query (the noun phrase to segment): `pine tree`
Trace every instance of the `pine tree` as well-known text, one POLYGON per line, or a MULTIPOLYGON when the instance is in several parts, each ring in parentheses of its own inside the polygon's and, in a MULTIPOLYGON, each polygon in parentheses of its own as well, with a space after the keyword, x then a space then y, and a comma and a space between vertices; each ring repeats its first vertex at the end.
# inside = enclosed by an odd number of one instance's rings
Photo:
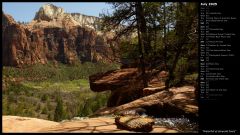
POLYGON ((103 14, 100 16, 104 19, 102 23, 105 28, 110 31, 110 30, 115 29, 116 31, 115 39, 118 39, 119 37, 126 36, 126 37, 130 35, 135 31, 137 30, 138 39, 138 43, 139 59, 140 63, 139 64, 139 68, 141 72, 142 76, 142 80, 145 88, 146 86, 147 88, 147 77, 145 71, 146 62, 145 55, 148 55, 151 49, 151 47, 148 41, 148 37, 144 10, 142 3, 143 2, 113 2, 111 3, 115 9, 112 14, 103 14))

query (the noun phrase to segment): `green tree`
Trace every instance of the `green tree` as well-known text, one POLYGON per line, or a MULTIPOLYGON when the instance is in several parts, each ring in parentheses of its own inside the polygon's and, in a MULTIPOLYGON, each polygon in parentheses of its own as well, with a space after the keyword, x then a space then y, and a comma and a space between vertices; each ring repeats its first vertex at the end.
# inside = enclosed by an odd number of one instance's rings
POLYGON ((41 98, 41 101, 45 102, 45 100, 46 102, 49 98, 48 94, 43 94, 41 98))
POLYGON ((53 117, 52 113, 49 113, 48 116, 48 120, 54 120, 53 117))
POLYGON ((47 114, 48 112, 48 110, 46 106, 45 105, 42 111, 42 114, 47 114))
MULTIPOLYGON (((183 57, 187 57, 187 60, 190 55, 185 55, 189 53, 183 53, 184 51, 188 52, 192 49, 189 47, 198 48, 197 43, 197 18, 197 4, 195 3, 183 3, 179 2, 181 3, 176 3, 177 7, 176 14, 176 23, 174 31, 175 31, 175 38, 176 40, 174 44, 174 49, 175 53, 173 55, 172 63, 170 67, 169 68, 169 76, 167 80, 166 81, 166 86, 167 88, 171 86, 171 81, 174 81, 175 75, 174 77, 174 72, 177 66, 177 64, 180 58, 183 57)), ((184 75, 181 75, 181 78, 184 78, 185 73, 184 75)), ((195 61, 198 61, 198 59, 195 59, 195 61)), ((197 51, 194 53, 197 54, 197 51)))
POLYGON ((145 15, 143 7, 142 2, 113 2, 109 4, 113 5, 114 10, 112 14, 102 14, 101 16, 103 19, 103 27, 110 31, 110 30, 114 29, 116 30, 116 34, 115 38, 118 38, 124 36, 128 36, 135 32, 137 29, 138 41, 138 50, 140 55, 139 58, 140 64, 139 68, 141 69, 142 78, 144 86, 145 87, 147 87, 147 77, 145 71, 145 64, 146 60, 145 59, 145 55, 149 55, 148 54, 151 49, 151 45, 147 42, 148 37, 147 32, 146 22, 145 15))
POLYGON ((65 115, 64 112, 65 114, 63 106, 63 101, 60 95, 60 93, 58 93, 56 100, 57 103, 54 115, 54 121, 60 121, 64 119, 65 115))

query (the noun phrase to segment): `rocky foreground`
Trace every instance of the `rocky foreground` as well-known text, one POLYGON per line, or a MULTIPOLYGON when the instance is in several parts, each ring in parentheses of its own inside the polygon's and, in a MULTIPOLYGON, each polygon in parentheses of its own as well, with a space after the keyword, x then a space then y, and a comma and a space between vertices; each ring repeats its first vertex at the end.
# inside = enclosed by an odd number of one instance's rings
POLYGON ((192 86, 184 86, 182 87, 174 87, 169 89, 169 91, 164 90, 148 96, 143 97, 128 103, 119 106, 113 107, 108 107, 101 109, 94 113, 97 115, 116 114, 117 114, 122 111, 126 110, 127 111, 137 108, 143 108, 145 109, 147 114, 152 116, 159 117, 179 117, 183 115, 184 116, 189 118, 193 118, 193 119, 198 117, 198 107, 196 99, 195 100, 194 87, 192 86))
MULTIPOLYGON (((127 114, 136 115, 130 112, 136 110, 136 114, 141 111, 146 113, 151 116, 167 117, 171 117, 173 116, 177 117, 183 115, 189 118, 193 118, 193 119, 198 117, 198 107, 195 100, 194 95, 194 87, 190 86, 183 86, 185 87, 172 88, 167 91, 164 90, 144 97, 122 105, 114 107, 108 107, 98 110, 95 114, 94 118, 57 122, 50 121, 33 118, 14 116, 3 116, 3 132, 77 132, 100 133, 98 132, 107 133, 120 133, 135 132, 130 130, 126 130, 123 128, 119 128, 116 123, 116 119, 114 117, 110 117, 111 114, 122 115, 127 114)), ((172 129, 168 127, 156 125, 153 125, 150 132, 161 133, 172 133, 181 132, 176 129, 172 129)), ((122 122, 119 118, 120 125, 122 122)), ((132 123, 136 123, 134 120, 132 123)), ((126 125, 127 127, 130 125, 126 125)))
MULTIPOLYGON (((2 116, 3 120, 2 122, 3 126, 3 131, 4 133, 17 132, 37 132, 41 133, 50 132, 66 132, 87 133, 134 133, 134 131, 130 131, 122 129, 118 129, 116 125, 113 117, 101 117, 78 120, 63 122, 58 123, 58 122, 49 121, 40 119, 34 118, 15 116, 2 116)), ((167 128, 162 126, 158 126, 154 125, 152 130, 151 133, 177 133, 178 131, 176 130, 167 128)))
POLYGON ((119 112, 139 109, 144 109, 146 114, 150 116, 159 117, 179 117, 184 116, 195 120, 198 116, 198 106, 196 98, 195 90, 195 86, 188 85, 180 87, 173 87, 169 89, 165 89, 164 81, 167 75, 166 71, 155 71, 155 73, 147 72, 147 75, 152 77, 148 83, 150 87, 144 88, 142 81, 141 76, 137 68, 125 68, 104 73, 100 73, 93 75, 89 77, 90 86, 91 90, 95 92, 99 92, 109 90, 112 92, 108 100, 108 103, 106 108, 99 109, 95 114, 97 116, 112 114, 119 114, 119 112))

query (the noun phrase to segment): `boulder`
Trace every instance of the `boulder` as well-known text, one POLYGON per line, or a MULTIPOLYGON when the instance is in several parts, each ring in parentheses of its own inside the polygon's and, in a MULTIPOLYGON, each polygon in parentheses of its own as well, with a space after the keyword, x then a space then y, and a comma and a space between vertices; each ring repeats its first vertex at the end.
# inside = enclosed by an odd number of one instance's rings
POLYGON ((154 120, 155 119, 150 118, 146 118, 145 116, 145 118, 137 116, 120 116, 115 118, 115 122, 118 128, 132 131, 143 132, 149 132, 153 130, 154 120))

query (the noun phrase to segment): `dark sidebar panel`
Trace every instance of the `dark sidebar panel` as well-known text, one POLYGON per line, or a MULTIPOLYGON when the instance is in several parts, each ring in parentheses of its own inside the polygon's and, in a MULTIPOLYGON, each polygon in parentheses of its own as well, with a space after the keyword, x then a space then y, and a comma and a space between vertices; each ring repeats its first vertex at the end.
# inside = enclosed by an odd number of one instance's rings
POLYGON ((239 133, 239 114, 240 116, 239 107, 239 101, 240 97, 238 93, 240 84, 240 77, 239 73, 240 69, 240 59, 239 55, 240 51, 239 48, 240 44, 239 25, 240 25, 239 18, 239 4, 231 2, 200 2, 199 6, 199 67, 199 115, 200 133, 239 133))

